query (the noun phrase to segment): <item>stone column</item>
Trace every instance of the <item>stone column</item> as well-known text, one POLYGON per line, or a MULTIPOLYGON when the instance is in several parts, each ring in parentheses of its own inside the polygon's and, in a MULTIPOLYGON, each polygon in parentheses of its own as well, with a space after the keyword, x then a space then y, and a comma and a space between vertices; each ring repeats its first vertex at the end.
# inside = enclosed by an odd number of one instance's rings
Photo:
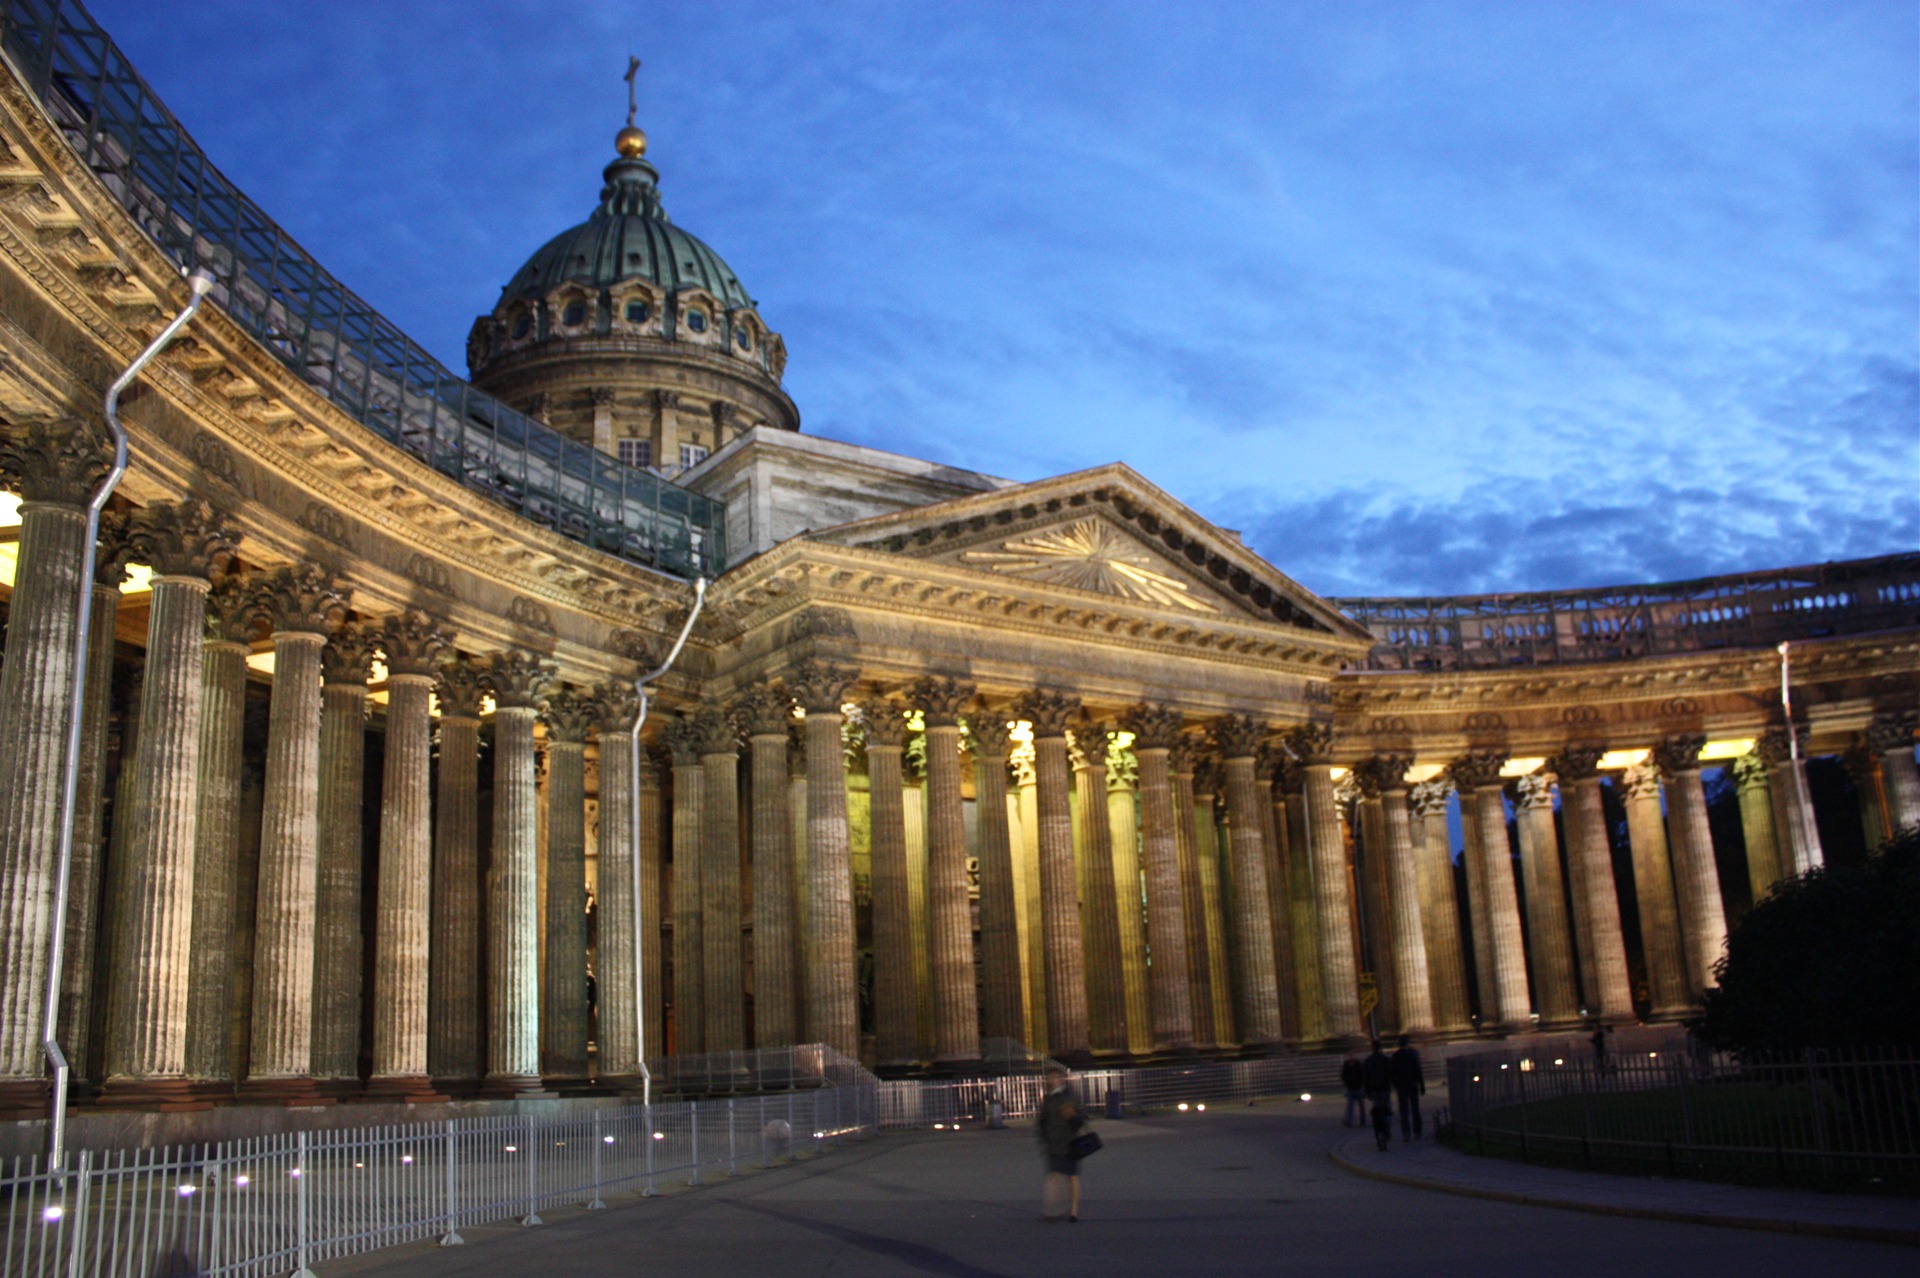
MULTIPOLYGON (((638 707, 631 685, 622 680, 599 684, 594 695, 600 780, 597 985, 598 993, 597 1068, 600 1083, 639 1076, 640 1045, 636 1027, 636 965, 645 972, 646 1051, 662 1056, 657 992, 660 943, 656 863, 656 890, 650 898, 644 892, 639 934, 634 925, 635 838, 631 731, 638 707)), ((644 780, 654 788, 657 803, 657 781, 643 754, 644 780)))
POLYGON ((490 1096, 543 1096, 539 1074, 540 1018, 538 967, 537 825, 535 723, 553 677, 552 662, 516 651, 494 652, 486 673, 495 701, 492 843, 488 883, 488 1032, 486 1088, 490 1096))
POLYGON ((1431 1034, 1434 1024, 1418 862, 1413 837, 1406 774, 1412 760, 1398 756, 1372 759, 1372 778, 1380 793, 1388 910, 1388 940, 1393 970, 1399 1033, 1411 1035, 1431 1034))
POLYGON ((1790 743, 1786 728, 1769 728, 1759 739, 1755 748, 1768 766, 1770 788, 1775 806, 1775 826, 1782 857, 1782 868, 1788 876, 1797 876, 1824 863, 1824 856, 1805 773, 1804 749, 1806 733, 1804 728, 1795 728, 1798 740, 1790 743), (1795 759, 1793 747, 1799 745, 1801 758, 1795 759))
POLYGON ((1204 897, 1201 891, 1197 831, 1193 815, 1195 810, 1194 779, 1198 758, 1195 738, 1181 735, 1176 727, 1168 752, 1173 808, 1171 815, 1181 889, 1182 918, 1186 947, 1189 1011, 1195 1048, 1209 1048, 1217 1044, 1213 1015, 1211 956, 1208 949, 1204 897))
POLYGON ((701 906, 701 848, 705 786, 700 757, 700 745, 692 716, 683 716, 669 723, 663 736, 671 752, 672 779, 671 847, 673 856, 672 889, 674 964, 673 996, 676 1055, 696 1055, 707 1051, 706 1036, 703 912, 701 906))
POLYGON ((1471 988, 1479 1009, 1481 1028, 1491 1027, 1495 1019, 1496 999, 1493 984, 1494 967, 1490 947, 1491 926, 1486 912, 1487 889, 1482 876, 1485 861, 1472 852, 1480 843, 1478 806, 1469 792, 1458 792, 1463 832, 1463 866, 1466 878, 1469 939, 1473 961, 1471 988))
POLYGON ((206 605, 216 561, 224 561, 239 540, 231 518, 198 501, 149 506, 133 518, 129 533, 134 556, 150 564, 153 573, 141 714, 143 729, 131 797, 139 817, 116 888, 122 893, 112 909, 120 924, 113 935, 103 1103, 164 1106, 186 1101, 186 1016, 190 984, 194 865, 199 797, 206 605))
POLYGON ((808 826, 806 729, 803 721, 796 719, 788 723, 787 742, 787 799, 790 859, 793 873, 789 899, 793 902, 793 933, 790 969, 793 974, 794 999, 793 1024, 796 1041, 807 1041, 805 1026, 806 987, 805 980, 808 926, 808 826))
POLYGON ((1607 1024, 1631 1023, 1635 1015, 1610 844, 1607 835, 1597 765, 1606 750, 1599 745, 1573 745, 1549 761, 1548 769, 1559 777, 1563 796, 1563 815, 1570 866, 1576 867, 1574 900, 1583 953, 1590 953, 1591 976, 1586 993, 1587 1011, 1607 1024))
POLYGON ((1841 761, 1853 784, 1865 847, 1870 852, 1877 851, 1892 835, 1887 805, 1882 790, 1879 758, 1864 739, 1858 739, 1842 753, 1841 761))
POLYGON ((364 944, 362 916, 363 821, 367 684, 378 637, 365 626, 355 622, 342 627, 322 651, 322 709, 319 748, 313 977, 312 1075, 340 1095, 358 1085, 361 1026, 362 957, 364 944))
POLYGON ((872 868, 872 938, 874 978, 873 1004, 877 1063, 885 1068, 911 1065, 917 1057, 917 1008, 908 886, 908 868, 901 759, 905 728, 901 707, 876 697, 859 703, 865 732, 870 794, 870 824, 872 868))
POLYGON ((1140 855, 1146 883, 1147 940, 1153 960, 1148 969, 1153 1051, 1185 1051, 1193 1047, 1192 996, 1188 967, 1187 918, 1182 889, 1175 797, 1169 757, 1182 729, 1181 714, 1167 707, 1143 704, 1130 709, 1122 720, 1122 728, 1135 734, 1134 750, 1139 770, 1140 818, 1140 855))
POLYGON ((1073 836, 1069 798, 1071 782, 1066 742, 1067 723, 1079 708, 1076 698, 1038 690, 1022 696, 1013 712, 1033 725, 1040 879, 1041 923, 1044 941, 1049 1054, 1059 1057, 1085 1054, 1091 1049, 1081 924, 1076 889, 1073 836))
POLYGON ((1391 929, 1386 858, 1384 852, 1386 836, 1379 784, 1369 760, 1361 760, 1349 775, 1356 797, 1352 804, 1352 822, 1359 851, 1354 866, 1364 941, 1360 946, 1362 973, 1372 973, 1378 999, 1371 1026, 1376 1036, 1389 1037, 1398 1032, 1399 1018, 1397 991, 1390 938, 1391 929))
POLYGON ((1280 881, 1284 886, 1284 897, 1275 896, 1276 908, 1284 901, 1287 917, 1287 940, 1290 950, 1300 1041, 1317 1043, 1328 1038, 1323 1005, 1323 983, 1320 970, 1308 822, 1304 792, 1304 776, 1299 764, 1290 760, 1281 764, 1277 772, 1279 790, 1284 797, 1285 834, 1280 843, 1280 881))
POLYGON ((1920 724, 1920 712, 1909 710, 1877 713, 1869 725, 1865 738, 1867 746, 1879 759, 1885 810, 1893 834, 1920 824, 1920 768, 1916 767, 1914 744, 1916 726, 1920 724))
POLYGON ((1474 753, 1454 762, 1449 770, 1464 799, 1470 792, 1477 813, 1477 839, 1468 845, 1469 860, 1477 860, 1478 879, 1485 889, 1492 1004, 1487 1010, 1490 1028, 1506 1033, 1523 1032, 1531 1027, 1531 1009, 1518 900, 1513 875, 1500 773, 1506 756, 1496 753, 1474 753))
POLYGON ((1213 721, 1211 736, 1223 758, 1228 821, 1228 845, 1233 887, 1232 924, 1236 1017, 1242 1041, 1251 1047, 1269 1049, 1284 1041, 1278 986, 1278 969, 1273 947, 1273 927, 1266 871, 1262 805, 1255 774, 1255 762, 1269 730, 1250 716, 1228 714, 1213 721))
POLYGON ((1268 895, 1268 902, 1281 1022, 1285 1038, 1297 1044, 1300 1037, 1300 1012, 1291 936, 1291 918, 1287 894, 1288 831, 1285 800, 1276 787, 1276 775, 1285 760, 1284 752, 1271 741, 1263 746, 1256 762, 1256 779, 1262 822, 1262 838, 1268 895))
POLYGON ((1727 930, 1698 757, 1705 744, 1704 735, 1671 735, 1654 748, 1653 757, 1666 781, 1668 816, 1673 838, 1673 865, 1688 979, 1695 1001, 1716 983, 1712 968, 1725 950, 1727 930))
POLYGON ((1218 797, 1223 785, 1222 768, 1217 755, 1203 754, 1196 762, 1193 778, 1193 801, 1189 809, 1195 833, 1199 888, 1211 980, 1208 993, 1212 1003, 1212 1022, 1216 1044, 1225 1047, 1239 1044, 1234 1015, 1232 969, 1227 947, 1226 912, 1221 874, 1218 797))
POLYGON ((1069 736, 1069 752, 1079 813, 1076 867, 1087 994, 1089 1042, 1096 1054, 1125 1053, 1128 1045, 1125 1006, 1125 979, 1119 940, 1118 905, 1113 872, 1113 845, 1107 798, 1107 755, 1113 737, 1106 724, 1075 726, 1069 736))
POLYGON ((966 861, 968 856, 960 768, 960 715, 975 693, 974 686, 950 679, 927 678, 916 681, 909 690, 909 700, 923 711, 926 737, 929 865, 928 895, 932 988, 933 1059, 937 1065, 980 1058, 979 1018, 966 861))
POLYGON ((743 1051, 745 1043, 738 788, 739 736, 730 715, 709 706, 694 717, 703 786, 700 828, 700 893, 705 1051, 743 1051))
MULTIPOLYGON (((126 515, 111 511, 103 513, 94 574, 80 760, 76 778, 74 825, 58 1035, 75 1080, 96 1077, 97 1044, 91 1032, 104 847, 105 779, 109 748, 116 617, 131 551, 126 515)), ((191 1075, 193 1057, 191 1012, 189 1016, 189 1071, 191 1075)), ((204 803, 209 787, 201 786, 204 803)))
MULTIPOLYGON (((665 852, 669 815, 663 807, 662 779, 671 773, 671 754, 662 741, 655 739, 643 741, 639 759, 640 781, 637 817, 640 879, 639 890, 639 984, 642 1007, 640 1030, 644 1037, 634 1049, 635 1062, 667 1056, 668 1040, 666 1026, 666 925, 673 915, 668 895, 665 852)), ((637 698, 627 716, 630 722, 637 711, 637 698)), ((622 731, 630 738, 630 728, 622 731)))
POLYGON ((1579 1024, 1580 1012, 1572 936, 1565 905, 1564 887, 1553 807, 1553 775, 1538 773, 1519 778, 1517 811, 1522 872, 1526 889, 1526 904, 1534 984, 1542 1029, 1564 1028, 1579 1024))
POLYGON ((1421 920, 1427 955, 1435 1030, 1443 1036, 1470 1034, 1472 1027, 1447 816, 1448 797, 1453 785, 1445 776, 1413 785, 1408 797, 1416 848, 1416 866, 1421 905, 1421 920))
POLYGON ((372 1068, 368 1094, 413 1101, 440 1098, 428 1081, 428 1037, 430 897, 432 893, 431 702, 441 658, 450 642, 431 617, 414 609, 388 618, 376 638, 386 660, 388 698, 380 823, 373 991, 372 1068))
POLYGON ((1322 1007, 1329 1041, 1338 1046, 1354 1046, 1364 1040, 1358 996, 1358 968, 1352 942, 1352 902, 1330 759, 1332 734, 1330 726, 1314 724, 1301 727, 1289 738, 1292 751, 1303 763, 1303 793, 1307 813, 1309 854, 1312 864, 1318 960, 1322 978, 1322 1007))
POLYGON ((1685 1018, 1692 1006, 1676 908, 1666 829, 1661 817, 1659 773, 1651 762, 1630 767, 1621 778, 1628 820, 1641 934, 1654 1019, 1675 1020, 1685 1018))
POLYGON ((1767 762, 1756 752, 1751 751, 1734 760, 1733 773, 1737 789, 1751 898, 1755 905, 1766 897, 1783 876, 1780 849, 1767 762))
POLYGON ((432 1078, 459 1085, 479 1080, 483 1059, 479 1011, 482 1005, 480 932, 482 884, 478 845, 478 771, 480 716, 484 687, 484 666, 474 658, 456 657, 438 670, 439 756, 434 824, 428 1018, 428 1071, 432 1078))
POLYGON ((255 931, 249 1076, 242 1093, 258 1098, 314 1103, 311 1071, 320 765, 322 651, 346 604, 347 589, 319 566, 308 564, 276 570, 262 580, 260 600, 273 624, 274 673, 263 803, 255 931))
POLYGON ((803 976, 806 999, 805 1038, 825 1044, 850 1057, 859 1057, 858 994, 841 706, 844 695, 858 675, 853 669, 810 661, 799 668, 788 682, 806 715, 808 879, 806 954, 803 976))
MULTIPOLYGON (((52 936, 61 788, 70 718, 76 611, 91 574, 85 555, 85 507, 110 467, 111 453, 103 448, 104 432, 89 422, 65 420, 10 423, 0 428, 0 478, 23 497, 16 577, 9 607, 6 660, 0 670, 0 774, 0 1108, 37 1106, 45 1093, 42 1013, 52 936)), ((112 630, 111 613, 102 620, 112 630)))
POLYGON ((1007 811, 1008 794, 1007 781, 1008 723, 1003 712, 986 709, 967 718, 974 759, 978 832, 982 1036, 991 1039, 1024 1040, 1025 1034, 1024 994, 1020 960, 1015 870, 1007 811))
POLYGON ((549 697, 544 716, 547 728, 547 875, 545 952, 541 1014, 542 1074, 555 1079, 583 1082, 588 1074, 589 1016, 587 974, 585 854, 585 738, 594 726, 597 708, 588 697, 564 686, 549 697))
POLYGON ((789 728, 793 721, 793 697, 783 688, 767 682, 750 690, 743 703, 751 755, 751 844, 754 965, 755 1042, 759 1047, 782 1046, 799 1042, 795 931, 795 881, 788 779, 789 728))

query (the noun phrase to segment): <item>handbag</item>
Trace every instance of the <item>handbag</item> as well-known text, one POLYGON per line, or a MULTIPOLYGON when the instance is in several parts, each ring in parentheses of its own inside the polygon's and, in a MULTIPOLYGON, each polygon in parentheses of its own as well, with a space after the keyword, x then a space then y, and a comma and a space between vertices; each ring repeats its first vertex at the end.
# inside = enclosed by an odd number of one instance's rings
POLYGON ((1098 1132, 1088 1129, 1073 1137, 1069 1144, 1069 1156, 1078 1162, 1103 1148, 1104 1143, 1098 1132))

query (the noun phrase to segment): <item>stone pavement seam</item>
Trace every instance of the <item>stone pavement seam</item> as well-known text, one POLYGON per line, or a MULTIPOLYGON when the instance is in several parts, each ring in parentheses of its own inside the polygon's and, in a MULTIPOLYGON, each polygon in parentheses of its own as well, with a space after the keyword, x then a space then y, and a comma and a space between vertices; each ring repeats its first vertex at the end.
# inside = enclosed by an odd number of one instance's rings
POLYGON ((1920 1230, 1851 1225, 1780 1218, 1630 1206, 1568 1197, 1506 1191, 1396 1173, 1357 1163, 1343 1156, 1339 1144, 1329 1150, 1329 1159, 1344 1170, 1366 1178, 1399 1185, 1481 1199, 1607 1215, 1752 1230, 1851 1239, 1920 1247, 1920 1230))

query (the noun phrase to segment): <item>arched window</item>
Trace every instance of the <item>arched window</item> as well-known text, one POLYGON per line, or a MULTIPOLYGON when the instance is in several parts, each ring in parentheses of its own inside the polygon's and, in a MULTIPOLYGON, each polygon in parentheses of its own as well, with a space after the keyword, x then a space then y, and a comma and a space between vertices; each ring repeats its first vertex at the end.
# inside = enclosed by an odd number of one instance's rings
POLYGON ((687 313, 687 323, 690 330, 696 333, 705 332, 707 325, 707 318, 704 311, 697 309, 689 309, 687 313))
POLYGON ((735 332, 735 341, 739 348, 744 351, 751 350, 752 340, 749 330, 744 326, 739 326, 735 332))
POLYGON ((568 303, 563 312, 562 323, 573 328, 582 325, 586 318, 586 303, 582 300, 575 300, 568 303))
POLYGON ((628 323, 641 324, 646 322, 650 316, 650 307, 648 301, 641 299, 634 299, 627 302, 625 310, 625 317, 628 323))
POLYGON ((511 333, 513 339, 517 340, 524 339, 530 332, 532 325, 532 316, 523 310, 513 321, 511 333))

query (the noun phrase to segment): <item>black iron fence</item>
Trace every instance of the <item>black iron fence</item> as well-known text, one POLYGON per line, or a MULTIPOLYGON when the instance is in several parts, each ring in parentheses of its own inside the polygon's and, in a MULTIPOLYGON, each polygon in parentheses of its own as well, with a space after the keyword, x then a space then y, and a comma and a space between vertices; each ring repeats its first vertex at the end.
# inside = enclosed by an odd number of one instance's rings
POLYGON ((1451 1136, 1462 1149, 1534 1160, 1746 1179, 1878 1179, 1912 1186, 1920 1182, 1920 1051, 1913 1049, 1815 1049, 1731 1054, 1682 1045, 1675 1049, 1602 1057, 1516 1052, 1459 1056, 1447 1061, 1451 1136))

